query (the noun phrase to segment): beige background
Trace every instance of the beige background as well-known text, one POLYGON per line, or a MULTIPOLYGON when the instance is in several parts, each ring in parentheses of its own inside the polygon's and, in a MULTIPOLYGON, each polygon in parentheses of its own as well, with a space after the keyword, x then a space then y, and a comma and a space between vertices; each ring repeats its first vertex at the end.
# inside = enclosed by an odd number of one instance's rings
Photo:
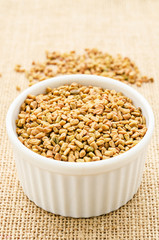
POLYGON ((158 141, 159 135, 159 128, 158 124, 159 118, 159 7, 159 0, 116 0, 112 1, 104 0, 38 0, 0 0, 0 71, 3 75, 0 79, 0 162, 1 166, 0 171, 0 239, 138 239, 159 239, 159 172, 157 169, 158 153, 159 147, 158 141), (13 69, 16 63, 20 63, 26 67, 30 66, 32 60, 43 60, 45 50, 58 50, 62 51, 73 50, 81 51, 87 47, 96 47, 113 55, 120 53, 124 56, 129 56, 137 63, 143 74, 147 74, 155 78, 155 84, 146 84, 141 88, 137 88, 149 101, 154 111, 156 120, 156 126, 154 135, 149 150, 141 186, 134 198, 120 209, 107 215, 88 219, 71 219, 45 212, 27 199, 19 183, 14 164, 11 146, 8 141, 5 126, 5 120, 7 109, 15 97, 19 94, 16 90, 15 86, 20 85, 23 90, 29 85, 23 74, 15 73, 13 69))

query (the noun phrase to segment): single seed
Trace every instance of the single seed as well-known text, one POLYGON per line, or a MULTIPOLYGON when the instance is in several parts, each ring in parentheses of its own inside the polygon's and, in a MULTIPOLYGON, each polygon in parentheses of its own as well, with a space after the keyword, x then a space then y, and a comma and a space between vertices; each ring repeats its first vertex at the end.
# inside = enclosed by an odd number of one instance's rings
POLYGON ((61 160, 61 155, 58 153, 56 153, 54 158, 56 159, 54 160, 61 160))
POLYGON ((71 125, 77 125, 79 122, 79 120, 77 119, 71 119, 70 122, 71 125))
POLYGON ((68 156, 69 151, 70 153, 70 148, 67 148, 64 152, 65 157, 67 154, 68 156))
POLYGON ((17 91, 21 91, 20 85, 19 87, 17 84, 16 89, 17 91))
POLYGON ((79 94, 79 90, 78 89, 74 89, 70 91, 70 94, 74 95, 79 94))
POLYGON ((104 140, 99 140, 95 143, 99 146, 100 146, 104 144, 104 140))
POLYGON ((86 154, 85 150, 84 149, 80 151, 80 156, 79 154, 80 158, 83 158, 86 154))
POLYGON ((93 152, 94 150, 94 148, 90 146, 89 147, 88 146, 86 150, 88 151, 86 152, 93 152))
POLYGON ((80 141, 76 140, 75 139, 75 143, 78 147, 83 148, 83 145, 80 141))

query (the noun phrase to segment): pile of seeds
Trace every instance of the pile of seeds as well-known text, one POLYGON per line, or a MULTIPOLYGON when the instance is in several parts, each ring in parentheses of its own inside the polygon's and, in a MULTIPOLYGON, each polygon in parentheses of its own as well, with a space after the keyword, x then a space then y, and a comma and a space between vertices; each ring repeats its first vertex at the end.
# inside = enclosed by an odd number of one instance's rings
POLYGON ((19 64, 15 66, 15 71, 22 73, 25 72, 27 77, 29 81, 29 86, 30 86, 40 81, 42 81, 48 78, 63 74, 93 74, 112 78, 127 83, 135 84, 140 87, 144 82, 153 82, 153 78, 149 78, 146 76, 141 76, 139 70, 135 64, 127 57, 122 58, 119 54, 114 59, 110 54, 101 52, 97 49, 85 49, 85 52, 82 54, 77 54, 74 50, 68 53, 50 52, 46 51, 46 61, 42 63, 36 62, 32 62, 32 67, 28 72, 23 68, 19 64))
POLYGON ((131 99, 114 90, 103 89, 99 87, 89 86, 83 86, 73 82, 71 85, 66 85, 52 89, 48 87, 45 94, 41 94, 36 96, 32 95, 28 95, 22 106, 16 122, 17 127, 16 131, 19 139, 24 145, 33 151, 44 156, 58 160, 73 162, 85 162, 96 161, 109 158, 125 152, 137 144, 144 136, 147 130, 145 118, 142 114, 141 109, 134 106, 131 99))

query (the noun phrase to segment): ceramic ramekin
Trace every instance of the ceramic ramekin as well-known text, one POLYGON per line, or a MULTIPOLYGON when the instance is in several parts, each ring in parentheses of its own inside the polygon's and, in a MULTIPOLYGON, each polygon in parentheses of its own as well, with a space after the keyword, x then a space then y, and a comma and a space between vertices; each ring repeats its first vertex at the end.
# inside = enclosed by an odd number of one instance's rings
POLYGON ((147 148, 151 138, 154 126, 154 118, 152 110, 146 99, 135 90, 127 85, 115 80, 109 78, 92 75, 66 75, 49 79, 39 83, 27 89, 18 96, 11 105, 8 111, 6 121, 7 130, 9 138, 13 146, 14 158, 15 158, 18 175, 25 194, 37 205, 47 211, 64 216, 79 217, 90 217, 108 213, 119 208, 130 200, 137 191, 139 187, 141 180, 146 156, 147 148), (84 85, 92 85, 115 90, 120 92, 132 99, 136 107, 141 107, 143 114, 146 118, 147 132, 143 139, 134 147, 128 151, 118 156, 109 159, 96 162, 81 163, 63 162, 47 158, 37 154, 25 147, 17 138, 15 120, 17 119, 20 107, 23 102, 26 98, 28 94, 32 94, 36 95, 45 91, 46 87, 57 87, 64 84, 69 84, 73 82, 77 82, 84 85))

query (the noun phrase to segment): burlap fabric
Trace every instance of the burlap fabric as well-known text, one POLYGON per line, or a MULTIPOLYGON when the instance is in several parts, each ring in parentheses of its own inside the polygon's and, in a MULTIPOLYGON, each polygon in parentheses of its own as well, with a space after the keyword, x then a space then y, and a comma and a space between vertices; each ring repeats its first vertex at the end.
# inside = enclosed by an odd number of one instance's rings
POLYGON ((15 0, 0 0, 0 71, 3 75, 0 79, 0 162, 1 166, 0 193, 0 239, 98 239, 159 239, 159 173, 157 168, 159 144, 158 145, 159 131, 158 123, 159 119, 159 48, 159 1, 137 0, 130 1, 126 0, 119 1, 93 0, 82 0, 76 1, 66 0, 58 0, 54 1, 48 0, 25 0, 21 1, 15 0), (144 74, 154 77, 156 82, 147 84, 137 90, 147 98, 151 105, 155 114, 156 122, 155 130, 149 150, 141 185, 137 193, 132 200, 118 210, 110 214, 88 219, 76 219, 59 216, 46 212, 39 208, 25 196, 19 183, 13 159, 12 149, 6 134, 5 123, 6 112, 13 99, 19 94, 16 90, 16 85, 19 85, 23 91, 28 85, 25 76, 14 72, 14 68, 15 64, 20 63, 26 67, 29 67, 32 60, 43 60, 45 50, 58 50, 62 51, 75 50, 80 51, 86 47, 96 47, 104 51, 114 54, 120 53, 124 56, 128 56, 134 60, 144 74))

